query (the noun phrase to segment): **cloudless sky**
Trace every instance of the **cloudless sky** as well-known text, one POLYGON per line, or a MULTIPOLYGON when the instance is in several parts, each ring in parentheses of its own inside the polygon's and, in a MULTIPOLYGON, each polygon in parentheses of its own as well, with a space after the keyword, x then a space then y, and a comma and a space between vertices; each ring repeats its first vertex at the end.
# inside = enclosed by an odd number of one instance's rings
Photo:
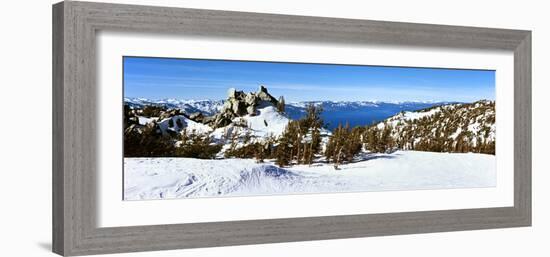
POLYGON ((124 97, 141 97, 151 99, 164 99, 168 98, 204 100, 209 99, 216 100, 225 99, 229 88, 246 91, 256 91, 259 85, 264 85, 274 97, 283 95, 288 102, 322 100, 347 101, 365 101, 369 100, 388 101, 448 101, 471 102, 482 99, 495 100, 495 71, 392 67, 344 65, 287 63, 181 59, 129 57, 124 57, 124 97))

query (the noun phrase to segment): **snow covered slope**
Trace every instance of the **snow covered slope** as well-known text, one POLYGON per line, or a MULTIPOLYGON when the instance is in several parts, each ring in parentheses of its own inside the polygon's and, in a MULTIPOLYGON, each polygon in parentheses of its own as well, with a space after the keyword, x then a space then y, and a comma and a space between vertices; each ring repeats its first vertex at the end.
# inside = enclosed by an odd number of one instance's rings
POLYGON ((224 144, 219 156, 222 157, 226 150, 230 148, 232 141, 227 139, 233 137, 236 139, 236 147, 239 148, 245 146, 245 138, 249 138, 249 143, 258 142, 264 142, 271 137, 277 138, 283 133, 290 120, 271 106, 268 106, 263 108, 258 109, 257 115, 246 115, 242 117, 234 118, 233 123, 225 127, 215 129, 210 135, 215 141, 224 144))
POLYGON ((240 122, 236 120, 242 119, 242 120, 247 126, 249 128, 252 135, 258 137, 265 137, 271 135, 277 137, 281 135, 286 127, 290 120, 286 117, 277 111, 275 107, 271 106, 267 106, 258 110, 258 115, 253 116, 249 115, 243 116, 245 117, 236 118, 234 122, 240 122))
POLYGON ((334 170, 333 166, 328 164, 298 165, 287 168, 280 168, 270 162, 258 163, 250 159, 205 160, 185 158, 125 158, 124 193, 124 200, 209 197, 222 196, 291 194, 302 193, 326 193, 364 191, 403 190, 491 187, 496 186, 495 156, 482 154, 439 153, 408 151, 398 151, 391 154, 365 154, 359 157, 357 162, 341 166, 341 170, 334 170))
POLYGON ((452 152, 467 152, 471 151, 489 153, 494 152, 494 148, 496 140, 495 107, 495 101, 482 100, 473 103, 465 104, 453 104, 434 107, 419 111, 411 112, 401 112, 373 126, 379 130, 390 129, 391 136, 400 149, 412 150, 416 150, 420 147, 426 150, 452 152))

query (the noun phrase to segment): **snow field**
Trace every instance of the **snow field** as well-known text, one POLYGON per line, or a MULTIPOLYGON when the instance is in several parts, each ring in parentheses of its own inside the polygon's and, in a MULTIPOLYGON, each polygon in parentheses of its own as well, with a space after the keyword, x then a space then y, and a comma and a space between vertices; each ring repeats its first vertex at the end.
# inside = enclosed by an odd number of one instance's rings
POLYGON ((339 170, 335 170, 333 165, 321 163, 310 165, 297 165, 286 168, 280 168, 271 162, 261 163, 248 159, 205 160, 186 158, 124 158, 124 200, 142 200, 157 199, 264 195, 374 191, 466 188, 489 187, 496 187, 496 177, 495 156, 491 155, 467 153, 441 153, 410 151, 398 151, 390 154, 363 154, 353 163, 341 165, 339 170))

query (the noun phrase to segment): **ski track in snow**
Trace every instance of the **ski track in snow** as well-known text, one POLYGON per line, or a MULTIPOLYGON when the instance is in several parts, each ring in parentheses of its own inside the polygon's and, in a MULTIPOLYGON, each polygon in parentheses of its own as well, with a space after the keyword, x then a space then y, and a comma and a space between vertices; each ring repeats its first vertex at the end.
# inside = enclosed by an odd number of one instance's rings
POLYGON ((124 200, 136 200, 233 196, 350 192, 373 191, 466 188, 491 187, 496 186, 496 177, 495 156, 491 155, 468 153, 441 153, 410 151, 398 151, 390 154, 361 154, 354 163, 340 165, 340 170, 335 170, 332 164, 317 163, 312 165, 298 165, 281 168, 271 162, 257 163, 251 159, 202 160, 187 158, 124 158, 124 200))

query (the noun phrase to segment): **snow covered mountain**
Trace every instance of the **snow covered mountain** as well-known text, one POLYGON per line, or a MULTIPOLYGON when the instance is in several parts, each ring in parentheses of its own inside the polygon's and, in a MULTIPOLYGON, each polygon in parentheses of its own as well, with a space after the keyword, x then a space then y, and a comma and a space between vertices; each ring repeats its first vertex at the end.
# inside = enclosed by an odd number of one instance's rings
POLYGON ((366 101, 309 101, 307 102, 287 103, 286 111, 290 118, 294 119, 298 119, 304 116, 306 104, 313 104, 322 107, 323 111, 321 115, 328 128, 332 130, 340 124, 344 125, 348 122, 351 127, 359 126, 372 125, 373 123, 381 121, 394 115, 402 111, 414 111, 436 106, 450 104, 447 102, 394 102, 366 101))
POLYGON ((463 104, 452 104, 434 107, 414 112, 402 112, 368 128, 373 133, 379 132, 382 135, 386 134, 390 136, 393 141, 399 149, 410 150, 419 150, 441 152, 477 152, 494 154, 495 148, 496 135, 495 114, 495 101, 482 100, 473 103, 463 104))
POLYGON ((224 102, 223 100, 184 100, 170 99, 152 100, 144 98, 124 98, 124 103, 128 105, 132 108, 136 108, 140 109, 147 105, 160 106, 169 109, 179 109, 184 112, 189 114, 193 113, 200 112, 207 116, 213 115, 222 109, 224 102))
POLYGON ((289 121, 304 118, 308 104, 322 107, 321 117, 326 127, 321 132, 325 138, 330 136, 333 129, 340 124, 349 124, 350 128, 363 127, 362 140, 368 150, 375 152, 385 152, 393 149, 441 152, 473 152, 495 154, 495 114, 494 101, 483 100, 472 103, 418 102, 391 103, 371 101, 323 101, 290 103, 280 106, 282 98, 278 100, 269 94, 266 87, 261 86, 257 92, 246 92, 229 89, 227 100, 157 100, 153 101, 141 98, 125 98, 125 103, 129 108, 130 116, 127 120, 135 120, 124 128, 131 127, 127 132, 149 126, 155 127, 158 133, 174 135, 185 133, 201 134, 210 138, 218 145, 222 145, 222 152, 237 141, 237 147, 276 139, 282 135, 289 121), (148 112, 149 116, 142 114, 151 106, 157 106, 148 112))
MULTIPOLYGON (((299 119, 305 115, 307 104, 314 104, 323 108, 322 116, 328 129, 332 129, 341 124, 349 123, 351 127, 358 126, 370 125, 376 122, 381 121, 394 115, 402 111, 414 111, 436 106, 451 104, 447 102, 400 102, 394 103, 388 102, 366 101, 305 101, 301 102, 286 103, 285 111, 289 119, 299 119)), ((206 116, 211 116, 222 110, 224 104, 227 100, 177 100, 173 99, 153 100, 142 98, 125 98, 123 102, 133 108, 142 108, 147 105, 162 106, 168 109, 179 109, 185 113, 190 114, 199 112, 206 116)))

